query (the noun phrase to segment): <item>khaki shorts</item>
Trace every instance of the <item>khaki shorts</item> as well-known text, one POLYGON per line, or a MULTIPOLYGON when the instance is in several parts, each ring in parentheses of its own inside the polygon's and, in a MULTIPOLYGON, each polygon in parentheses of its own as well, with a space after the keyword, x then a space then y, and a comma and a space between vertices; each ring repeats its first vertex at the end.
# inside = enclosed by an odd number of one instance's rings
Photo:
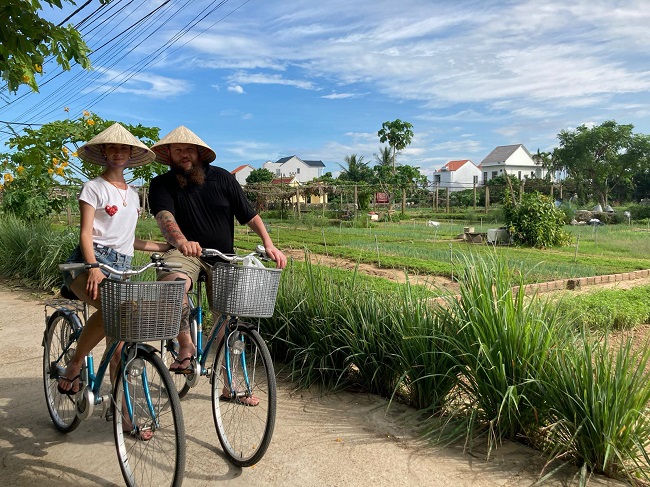
POLYGON ((176 273, 181 273, 187 275, 190 279, 192 283, 192 288, 195 282, 197 282, 201 273, 205 273, 206 277, 206 287, 208 302, 212 304, 212 278, 211 265, 196 257, 192 257, 184 256, 178 249, 172 249, 163 254, 163 258, 165 262, 181 264, 183 268, 175 269, 168 271, 158 271, 156 279, 161 280, 168 275, 176 273))

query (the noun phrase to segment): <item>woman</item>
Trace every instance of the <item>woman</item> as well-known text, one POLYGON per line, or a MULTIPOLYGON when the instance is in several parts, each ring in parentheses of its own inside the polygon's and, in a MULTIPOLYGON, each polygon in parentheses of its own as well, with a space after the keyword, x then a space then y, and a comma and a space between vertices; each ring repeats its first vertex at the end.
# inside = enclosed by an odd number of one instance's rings
MULTIPOLYGON (((120 124, 115 123, 97 135, 78 150, 79 157, 85 161, 106 167, 100 176, 85 183, 79 195, 80 218, 80 242, 67 262, 105 263, 117 270, 129 269, 134 249, 153 252, 164 252, 170 248, 169 244, 135 239, 135 230, 140 208, 138 192, 125 182, 124 169, 151 163, 156 155, 120 124)), ((64 374, 59 377, 58 389, 61 394, 73 395, 80 391, 80 373, 84 358, 105 336, 99 294, 99 284, 107 277, 106 273, 98 268, 92 268, 86 271, 64 272, 65 284, 81 300, 91 305, 97 310, 88 320, 79 338, 75 352, 68 363, 64 374)), ((119 353, 115 353, 111 360, 111 371, 115 371, 119 358, 119 353)))

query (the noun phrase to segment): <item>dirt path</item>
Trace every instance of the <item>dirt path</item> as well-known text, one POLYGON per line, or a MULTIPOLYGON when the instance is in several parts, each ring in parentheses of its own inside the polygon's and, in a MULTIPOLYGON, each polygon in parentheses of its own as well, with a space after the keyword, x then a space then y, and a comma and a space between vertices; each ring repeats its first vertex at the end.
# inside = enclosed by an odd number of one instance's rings
MULTIPOLYGON (((409 274, 400 269, 383 268, 368 264, 356 262, 346 259, 319 254, 310 254, 311 261, 316 264, 343 269, 353 270, 358 267, 359 272, 401 283, 405 283, 407 279, 414 284, 423 284, 432 287, 449 290, 452 294, 459 290, 458 282, 445 277, 429 275, 409 274)), ((595 287, 602 289, 608 288, 627 289, 635 286, 650 285, 650 276, 641 278, 630 276, 630 279, 613 282, 600 283, 591 285, 584 284, 580 287, 571 291, 573 293, 587 293, 595 287)), ((282 250, 287 256, 299 261, 304 261, 305 255, 304 250, 282 250)), ((542 289, 538 292, 547 292, 542 289)))
MULTIPOLYGON (((490 461, 463 453, 461 448, 432 449, 417 439, 413 429, 401 423, 406 408, 398 406, 386 413, 386 401, 373 395, 348 393, 322 396, 313 390, 295 392, 289 383, 280 381, 277 424, 271 447, 261 462, 252 468, 240 469, 229 464, 221 451, 212 423, 209 382, 204 379, 183 401, 188 453, 185 486, 302 486, 438 486, 469 487, 526 486, 535 481, 543 463, 539 453, 519 444, 507 443, 497 450, 490 461)), ((123 485, 114 449, 110 426, 96 413, 68 435, 58 433, 52 425, 45 406, 42 382, 42 352, 41 341, 44 325, 44 312, 41 298, 19 289, 11 289, 5 284, 0 286, 0 444, 1 457, 0 478, 6 486, 104 486, 123 485)), ((577 485, 565 477, 558 477, 544 484, 550 486, 577 485)), ((593 486, 619 486, 624 484, 597 477, 591 482, 593 486)))

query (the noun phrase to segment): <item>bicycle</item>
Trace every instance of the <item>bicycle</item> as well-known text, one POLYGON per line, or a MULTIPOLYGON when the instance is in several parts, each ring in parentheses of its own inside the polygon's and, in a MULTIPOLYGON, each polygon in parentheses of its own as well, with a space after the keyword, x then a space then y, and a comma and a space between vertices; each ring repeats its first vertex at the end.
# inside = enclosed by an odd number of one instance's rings
MULTIPOLYGON (((215 320, 204 345, 203 338, 203 287, 207 278, 203 273, 188 296, 190 311, 190 331, 196 354, 191 361, 192 372, 188 374, 174 374, 179 397, 184 397, 191 387, 195 386, 200 376, 210 377, 213 418, 219 441, 225 453, 233 464, 243 467, 251 466, 259 462, 267 450, 274 430, 276 411, 276 381, 271 355, 265 342, 259 334, 259 321, 255 324, 244 322, 239 319, 272 317, 279 284, 281 269, 265 268, 258 259, 270 260, 265 255, 263 247, 259 246, 256 251, 244 256, 228 255, 213 249, 203 249, 203 257, 218 257, 226 261, 212 265, 212 310, 221 317, 215 320), (217 348, 211 368, 208 362, 211 349, 216 342, 217 348)), ((178 343, 169 339, 162 347, 165 363, 169 364, 177 357, 178 343)))
POLYGON ((173 267, 164 263, 160 254, 152 254, 150 263, 138 270, 118 271, 105 264, 68 263, 59 265, 60 270, 80 270, 98 266, 121 279, 106 278, 99 286, 106 335, 114 339, 100 362, 96 375, 92 352, 85 357, 80 376, 80 390, 74 395, 60 394, 57 384, 74 352, 76 343, 89 316, 89 305, 71 300, 78 298, 70 291, 61 291, 64 298, 48 301, 45 306, 46 327, 42 344, 44 348, 43 373, 44 388, 48 411, 55 427, 61 432, 68 433, 76 429, 81 421, 92 415, 95 406, 103 405, 101 416, 109 420, 112 413, 114 437, 118 459, 123 477, 127 485, 181 486, 184 474, 186 449, 184 425, 180 400, 170 374, 155 348, 146 342, 175 337, 179 331, 184 285, 180 282, 133 282, 125 280, 152 267, 167 269, 173 267), (111 359, 121 341, 123 345, 115 381, 111 394, 101 395, 100 390, 111 359))

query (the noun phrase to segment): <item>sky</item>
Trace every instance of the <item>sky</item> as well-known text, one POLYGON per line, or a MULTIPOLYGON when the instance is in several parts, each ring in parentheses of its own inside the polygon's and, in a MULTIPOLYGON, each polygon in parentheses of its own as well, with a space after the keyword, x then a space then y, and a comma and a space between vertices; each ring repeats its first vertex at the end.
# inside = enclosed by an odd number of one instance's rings
MULTIPOLYGON (((79 115, 87 109, 106 119, 159 127, 161 137, 180 125, 186 125, 217 152, 217 164, 229 170, 246 163, 258 169, 264 162, 295 154, 303 160, 319 160, 336 176, 348 155, 357 154, 372 166, 382 145, 377 134, 384 122, 399 119, 413 124, 413 142, 398 155, 397 163, 419 167, 427 177, 450 160, 469 159, 478 164, 498 145, 522 144, 532 153, 551 150, 558 145, 557 133, 585 124, 590 126, 610 120, 635 126, 634 132, 650 134, 650 2, 646 0, 532 0, 528 1, 474 0, 299 0, 153 1, 112 0, 112 13, 103 14, 101 25, 84 24, 79 27, 93 52, 93 72, 85 73, 78 67, 64 73, 52 62, 45 65, 40 93, 3 94, 0 100, 1 121, 37 124, 79 115), (152 12, 147 19, 119 37, 125 29, 152 12)), ((100 5, 97 0, 69 21, 76 24, 100 5)), ((57 23, 73 10, 43 12, 45 17, 57 23)), ((0 144, 8 138, 0 133, 0 144)))

